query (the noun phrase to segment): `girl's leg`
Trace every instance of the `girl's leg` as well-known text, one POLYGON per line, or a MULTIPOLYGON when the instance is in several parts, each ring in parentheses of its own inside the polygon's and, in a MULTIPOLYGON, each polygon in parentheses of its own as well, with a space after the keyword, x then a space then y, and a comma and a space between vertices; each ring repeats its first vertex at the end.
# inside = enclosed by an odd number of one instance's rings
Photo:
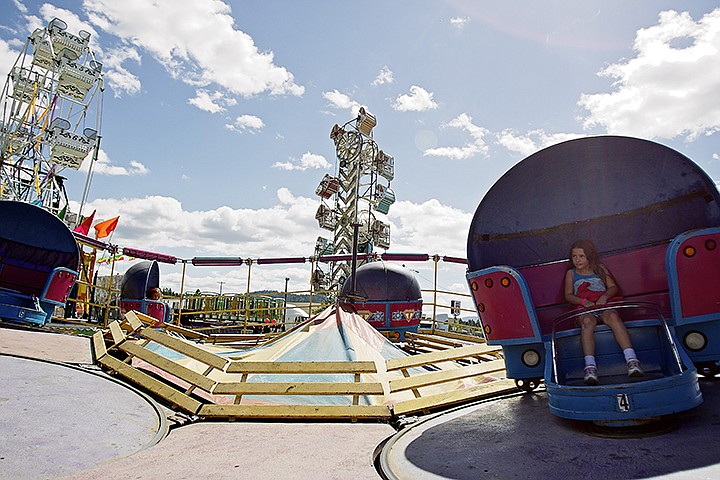
POLYGON ((594 330, 597 324, 596 318, 592 315, 585 315, 579 318, 579 322, 581 327, 581 345, 585 356, 592 355, 594 356, 595 350, 594 330))
POLYGON ((603 311, 602 317, 605 324, 612 329, 615 338, 618 344, 624 352, 627 348, 632 348, 632 344, 627 329, 616 311, 613 310, 603 311))

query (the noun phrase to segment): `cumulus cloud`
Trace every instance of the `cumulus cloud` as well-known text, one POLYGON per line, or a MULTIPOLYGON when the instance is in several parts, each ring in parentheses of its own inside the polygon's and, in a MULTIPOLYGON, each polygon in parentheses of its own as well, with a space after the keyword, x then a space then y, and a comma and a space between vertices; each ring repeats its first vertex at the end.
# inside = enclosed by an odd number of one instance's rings
POLYGON ((276 65, 273 51, 261 52, 249 35, 235 27, 230 7, 227 3, 211 0, 160 0, 152 2, 141 0, 129 0, 121 2, 109 0, 85 0, 83 5, 91 22, 99 28, 150 53, 173 77, 189 84, 203 87, 214 84, 233 94, 248 97, 267 92, 272 95, 288 94, 303 95, 304 87, 296 84, 293 75, 283 67, 276 65))
POLYGON ((123 92, 133 96, 141 91, 141 82, 139 78, 128 70, 123 64, 127 61, 132 61, 138 64, 141 64, 141 57, 136 49, 128 46, 123 47, 108 49, 104 54, 102 58, 103 62, 104 77, 108 84, 111 88, 115 97, 120 97, 123 92))
POLYGON ((410 93, 401 95, 396 98, 392 105, 393 109, 400 111, 425 111, 435 109, 439 106, 433 99, 433 93, 427 91, 421 87, 414 85, 410 87, 410 93))
POLYGON ((277 162, 271 167, 283 170, 297 170, 304 171, 310 169, 328 169, 333 166, 321 155, 307 152, 302 155, 300 159, 291 158, 286 162, 277 162))
POLYGON ((240 132, 249 131, 253 133, 258 130, 264 128, 264 122, 258 117, 251 115, 241 115, 236 118, 234 124, 226 124, 225 127, 228 130, 240 132))
POLYGON ((357 115, 361 106, 359 103, 353 100, 347 95, 342 93, 336 89, 331 92, 323 92, 323 97, 330 103, 331 107, 338 109, 350 109, 353 115, 357 115))
POLYGON ((445 255, 464 257, 467 237, 473 214, 443 204, 436 199, 431 199, 419 204, 402 200, 394 203, 389 212, 388 218, 392 223, 391 237, 393 250, 434 253, 441 253, 445 255))
MULTIPOLYGON (((96 218, 110 218, 120 215, 120 221, 113 235, 113 244, 173 255, 183 259, 197 256, 236 256, 242 258, 305 257, 312 256, 317 237, 328 233, 320 229, 314 217, 318 204, 318 200, 294 195, 287 187, 276 190, 277 203, 267 208, 251 209, 223 206, 208 210, 194 211, 186 210, 181 202, 175 198, 155 195, 142 198, 112 198, 96 199, 86 204, 84 212, 97 211, 96 218)), ((396 202, 390 212, 392 252, 419 252, 464 257, 464 248, 472 214, 443 204, 437 200, 432 199, 420 204, 404 201, 396 202)), ((223 291, 245 291, 247 267, 216 269, 209 267, 193 267, 189 264, 185 279, 185 289, 192 291, 196 289, 216 291, 218 278, 228 282, 223 291)), ((298 289, 307 288, 310 264, 252 267, 252 289, 282 287, 287 276, 298 289)), ((182 269, 162 264, 164 285, 179 291, 182 269)), ((433 278, 433 262, 408 264, 428 280, 433 278)), ((453 278, 462 278, 463 271, 453 272, 453 278)), ((71 207, 77 211, 78 204, 71 202, 71 207)), ((456 290, 464 291, 462 281, 456 290)), ((120 268, 128 268, 125 261, 120 268)))
POLYGON ((507 129, 495 135, 497 143, 504 147, 510 151, 519 153, 526 157, 546 147, 565 141, 584 136, 583 134, 565 133, 548 134, 542 130, 536 130, 521 134, 517 133, 510 129, 507 129))
POLYGON ((377 76, 372 83, 373 86, 378 86, 384 84, 392 84, 394 81, 393 72, 385 65, 380 71, 377 76))
POLYGON ((210 92, 204 89, 198 89, 194 98, 188 100, 188 104, 195 106, 201 110, 213 113, 223 112, 226 110, 225 106, 233 106, 237 104, 237 101, 233 98, 228 98, 221 91, 210 92))
POLYGON ((589 112, 583 123, 585 128, 602 127, 609 133, 634 135, 651 138, 673 138, 681 135, 692 141, 702 135, 711 135, 720 129, 720 63, 717 58, 720 47, 720 9, 716 9, 695 22, 687 12, 664 11, 659 14, 658 24, 638 31, 633 46, 635 57, 613 64, 601 71, 599 75, 613 79, 613 90, 608 93, 583 94, 578 103, 589 112))
POLYGON ((454 17, 450 19, 451 26, 452 25, 457 28, 460 29, 464 28, 469 21, 470 21, 470 17, 454 17))
MULTIPOLYGON (((151 172, 145 165, 138 161, 134 160, 130 161, 129 166, 122 166, 113 164, 106 152, 101 148, 98 153, 97 160, 93 167, 93 174, 111 176, 130 176, 145 175, 151 172)), ((87 172, 90 168, 93 152, 91 151, 89 155, 84 160, 79 171, 87 172)))
POLYGON ((438 147, 425 150, 423 156, 432 156, 445 157, 453 159, 462 160, 473 157, 479 154, 483 156, 488 156, 489 148, 483 137, 490 132, 486 129, 473 124, 471 117, 465 113, 463 113, 443 126, 443 128, 458 128, 469 133, 473 140, 460 147, 438 147))

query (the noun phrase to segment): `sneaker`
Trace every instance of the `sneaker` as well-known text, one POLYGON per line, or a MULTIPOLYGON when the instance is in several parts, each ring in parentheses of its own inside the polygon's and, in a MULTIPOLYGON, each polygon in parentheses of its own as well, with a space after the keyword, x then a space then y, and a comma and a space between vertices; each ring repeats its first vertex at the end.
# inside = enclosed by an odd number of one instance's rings
POLYGON ((585 367, 584 372, 584 383, 587 385, 598 385, 599 381, 598 380, 597 369, 595 365, 590 365, 585 367))
POLYGON ((642 377, 644 374, 643 370, 640 368, 640 364, 639 360, 635 359, 631 359, 627 361, 628 375, 630 377, 642 377))

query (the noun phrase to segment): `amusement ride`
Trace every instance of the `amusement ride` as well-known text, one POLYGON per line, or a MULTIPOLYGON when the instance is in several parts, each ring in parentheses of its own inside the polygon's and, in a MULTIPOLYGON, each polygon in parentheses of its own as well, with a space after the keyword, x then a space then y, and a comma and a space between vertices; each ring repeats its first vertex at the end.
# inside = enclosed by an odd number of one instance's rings
MULTIPOLYGON (((68 210, 68 199, 62 174, 64 169, 79 170, 87 157, 96 160, 99 145, 103 84, 102 64, 98 61, 91 47, 91 35, 86 30, 71 34, 65 21, 55 18, 45 27, 36 29, 27 39, 8 75, 0 96, 2 111, 0 119, 0 199, 21 201, 37 205, 57 215, 64 216, 68 210)), ((85 199, 92 168, 88 168, 88 175, 81 206, 85 199)))

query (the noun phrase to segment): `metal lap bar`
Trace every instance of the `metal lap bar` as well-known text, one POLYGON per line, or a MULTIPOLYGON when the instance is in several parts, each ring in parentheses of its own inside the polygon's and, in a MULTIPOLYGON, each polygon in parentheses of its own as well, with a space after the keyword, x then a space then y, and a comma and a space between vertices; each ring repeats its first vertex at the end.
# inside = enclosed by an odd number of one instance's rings
POLYGON ((657 313, 657 318, 660 324, 670 346, 679 372, 682 372, 682 361, 678 350, 666 321, 659 306, 650 302, 618 302, 598 307, 594 307, 582 310, 570 312, 559 316, 553 320, 553 325, 551 343, 553 373, 553 379, 556 383, 560 383, 557 377, 558 368, 557 359, 558 354, 557 349, 556 335, 558 326, 570 320, 574 320, 581 316, 589 314, 612 310, 623 309, 643 309, 653 311, 657 313))

